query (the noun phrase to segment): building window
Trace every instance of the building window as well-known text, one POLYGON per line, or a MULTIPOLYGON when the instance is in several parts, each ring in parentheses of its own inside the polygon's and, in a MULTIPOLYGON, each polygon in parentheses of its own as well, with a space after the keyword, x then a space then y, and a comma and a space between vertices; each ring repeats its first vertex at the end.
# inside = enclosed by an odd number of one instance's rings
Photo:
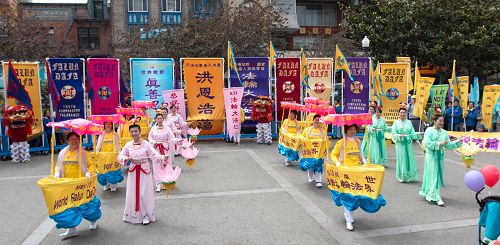
POLYGON ((337 10, 336 5, 328 4, 321 4, 323 5, 315 4, 302 4, 304 5, 297 4, 297 14, 298 18, 299 26, 337 26, 337 10))
POLYGON ((148 0, 128 0, 128 12, 148 12, 148 0))
POLYGON ((194 0, 194 10, 195 14, 199 17, 207 17, 211 14, 217 11, 218 7, 218 5, 217 0, 194 0))
POLYGON ((305 36, 294 36, 293 39, 293 48, 297 50, 301 48, 310 48, 314 46, 314 44, 317 44, 318 40, 318 38, 317 37, 305 36))
POLYGON ((104 2, 101 0, 94 0, 94 18, 97 19, 103 19, 104 17, 104 2))
POLYGON ((162 12, 181 12, 181 0, 162 0, 162 12))
POLYGON ((100 48, 99 37, 99 29, 97 28, 78 28, 77 33, 78 31, 78 48, 81 49, 98 49, 100 48))

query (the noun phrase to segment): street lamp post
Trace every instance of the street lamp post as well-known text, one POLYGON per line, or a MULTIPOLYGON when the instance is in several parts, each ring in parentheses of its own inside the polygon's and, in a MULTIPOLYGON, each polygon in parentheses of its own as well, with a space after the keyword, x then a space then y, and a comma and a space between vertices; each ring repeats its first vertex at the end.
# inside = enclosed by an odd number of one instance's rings
POLYGON ((369 55, 370 41, 367 36, 365 36, 362 41, 361 41, 364 54, 365 57, 368 57, 369 55))

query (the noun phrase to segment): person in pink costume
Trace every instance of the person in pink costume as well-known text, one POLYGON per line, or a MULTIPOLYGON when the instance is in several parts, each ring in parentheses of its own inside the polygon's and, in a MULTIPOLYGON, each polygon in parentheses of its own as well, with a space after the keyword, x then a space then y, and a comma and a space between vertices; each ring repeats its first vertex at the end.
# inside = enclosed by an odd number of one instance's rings
MULTIPOLYGON (((168 162, 171 166, 173 162, 173 145, 175 136, 170 127, 164 125, 164 120, 162 114, 156 114, 155 120, 156 124, 150 131, 148 137, 148 141, 153 144, 155 148, 160 154, 168 157, 168 160, 165 162, 154 162, 154 170, 159 168, 163 168, 168 162)), ((159 181, 157 181, 156 186, 156 192, 160 192, 162 189, 162 183, 159 181)))

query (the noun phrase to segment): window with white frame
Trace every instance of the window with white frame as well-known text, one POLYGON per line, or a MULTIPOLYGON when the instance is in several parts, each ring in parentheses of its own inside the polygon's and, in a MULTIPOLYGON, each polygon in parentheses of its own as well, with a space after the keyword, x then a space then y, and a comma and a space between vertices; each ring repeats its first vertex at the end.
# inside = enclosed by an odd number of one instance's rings
POLYGON ((128 11, 131 12, 148 12, 148 0, 128 0, 128 11))
POLYGON ((181 0, 162 0, 162 12, 181 12, 181 0))
POLYGON ((217 0, 194 0, 194 12, 197 14, 202 14, 200 13, 209 14, 216 12, 218 10, 219 6, 217 0))
POLYGON ((328 4, 297 4, 297 14, 299 26, 338 26, 337 19, 337 10, 336 5, 328 4))

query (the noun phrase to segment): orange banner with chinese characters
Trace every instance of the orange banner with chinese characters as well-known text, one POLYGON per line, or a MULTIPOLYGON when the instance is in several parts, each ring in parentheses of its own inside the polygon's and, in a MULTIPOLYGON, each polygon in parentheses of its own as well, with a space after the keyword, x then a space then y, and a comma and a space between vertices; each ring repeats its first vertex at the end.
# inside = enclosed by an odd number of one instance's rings
POLYGON ((380 76, 382 80, 382 85, 381 92, 382 94, 383 116, 390 125, 391 123, 399 118, 399 111, 400 103, 407 103, 408 97, 408 85, 411 80, 410 64, 406 63, 380 63, 380 76))
POLYGON ((309 74, 310 76, 308 80, 309 89, 307 89, 307 93, 312 97, 318 98, 329 102, 332 92, 332 70, 333 58, 307 58, 306 60, 309 74))
POLYGON ((379 165, 368 164, 365 166, 340 166, 338 167, 334 164, 326 164, 326 175, 329 189, 337 191, 341 193, 349 193, 355 196, 361 195, 370 197, 376 200, 382 189, 384 177, 384 167, 379 165))
POLYGON ((223 95, 224 79, 224 60, 221 58, 183 58, 181 60, 184 85, 187 97, 188 111, 188 116, 187 121, 194 123, 195 126, 201 129, 201 135, 210 135, 219 134, 224 131, 224 99, 223 95))
MULTIPOLYGON (((12 62, 12 64, 19 80, 26 90, 30 97, 32 105, 34 118, 32 128, 32 135, 29 139, 35 138, 41 135, 42 131, 42 122, 41 99, 40 85, 39 74, 39 70, 38 63, 22 63, 12 62)), ((8 76, 8 63, 3 63, 3 69, 5 81, 5 89, 7 92, 8 76)), ((7 107, 16 105, 16 100, 12 98, 8 98, 7 107)))
POLYGON ((488 86, 484 86, 483 92, 482 109, 483 116, 482 123, 485 127, 487 129, 491 129, 493 120, 494 108, 497 102, 500 97, 500 86, 498 85, 486 85, 488 86))

